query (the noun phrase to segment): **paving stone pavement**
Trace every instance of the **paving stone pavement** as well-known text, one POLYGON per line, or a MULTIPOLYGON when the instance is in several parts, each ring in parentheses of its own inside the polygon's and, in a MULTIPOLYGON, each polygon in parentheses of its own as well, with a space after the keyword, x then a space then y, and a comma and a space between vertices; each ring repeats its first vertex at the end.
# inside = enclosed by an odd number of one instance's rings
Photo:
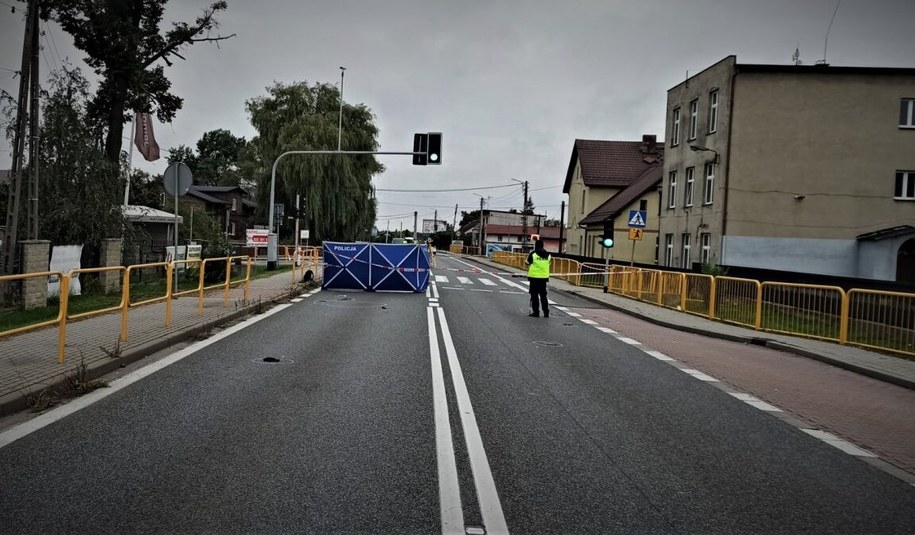
POLYGON ((232 287, 229 292, 228 306, 224 306, 224 290, 210 290, 205 294, 203 314, 198 317, 198 300, 196 296, 183 296, 172 300, 172 320, 170 326, 165 326, 165 303, 161 302, 130 308, 128 314, 128 334, 126 342, 119 343, 122 313, 109 313, 67 323, 66 331, 65 360, 61 365, 57 359, 59 329, 54 326, 7 337, 0 338, 0 415, 20 409, 26 397, 62 380, 65 375, 72 373, 78 364, 84 363, 89 370, 106 371, 120 365, 117 361, 129 362, 186 338, 197 332, 204 332, 234 316, 254 311, 264 303, 290 295, 294 287, 292 275, 288 270, 271 276, 252 280, 250 284, 248 302, 244 303, 244 290, 242 285, 232 287))

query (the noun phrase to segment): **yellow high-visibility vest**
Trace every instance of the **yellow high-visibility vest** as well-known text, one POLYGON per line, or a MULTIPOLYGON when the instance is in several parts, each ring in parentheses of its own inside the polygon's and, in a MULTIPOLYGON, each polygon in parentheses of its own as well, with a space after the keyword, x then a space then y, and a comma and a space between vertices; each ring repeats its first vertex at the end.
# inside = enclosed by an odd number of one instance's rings
POLYGON ((530 266, 528 272, 529 278, 546 279, 550 278, 550 262, 551 258, 548 254, 545 258, 539 256, 535 251, 532 256, 533 261, 530 266))

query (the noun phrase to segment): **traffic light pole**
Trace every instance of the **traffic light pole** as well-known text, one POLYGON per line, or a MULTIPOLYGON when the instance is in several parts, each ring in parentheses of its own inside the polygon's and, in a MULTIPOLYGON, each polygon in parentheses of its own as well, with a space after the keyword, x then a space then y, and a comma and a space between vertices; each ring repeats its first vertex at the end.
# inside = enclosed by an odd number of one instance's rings
MULTIPOLYGON (((316 151, 287 151, 281 154, 275 161, 272 167, 268 214, 268 228, 273 229, 274 213, 276 171, 279 161, 289 155, 297 154, 310 155, 396 155, 405 155, 409 156, 422 155, 426 155, 426 152, 401 152, 379 151, 360 151, 318 150, 316 151)), ((270 270, 276 269, 277 263, 278 237, 276 233, 271 232, 268 236, 267 269, 270 270)))

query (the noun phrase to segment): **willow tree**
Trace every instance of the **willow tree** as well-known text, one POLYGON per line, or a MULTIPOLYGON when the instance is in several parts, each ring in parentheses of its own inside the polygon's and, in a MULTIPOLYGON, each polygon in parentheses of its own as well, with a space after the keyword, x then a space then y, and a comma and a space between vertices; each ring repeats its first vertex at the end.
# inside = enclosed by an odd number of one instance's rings
MULTIPOLYGON (((275 202, 294 207, 296 193, 304 197, 304 219, 313 239, 352 240, 363 238, 373 225, 376 217, 376 206, 371 183, 372 177, 385 169, 373 155, 291 155, 283 158, 277 168, 275 202)), ((333 150, 337 149, 340 93, 334 85, 302 82, 288 85, 278 83, 267 89, 267 95, 248 100, 245 105, 252 124, 258 133, 245 148, 242 169, 257 178, 260 220, 266 221, 272 166, 277 157, 286 151, 333 150)), ((371 110, 362 104, 353 105, 343 104, 341 150, 373 151, 378 149, 378 132, 371 110)))

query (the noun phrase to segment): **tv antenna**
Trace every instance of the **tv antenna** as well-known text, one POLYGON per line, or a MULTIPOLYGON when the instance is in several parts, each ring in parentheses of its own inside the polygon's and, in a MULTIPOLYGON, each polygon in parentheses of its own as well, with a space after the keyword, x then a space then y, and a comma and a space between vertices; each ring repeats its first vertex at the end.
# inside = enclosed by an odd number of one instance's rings
POLYGON ((837 0, 836 6, 830 22, 824 40, 824 52, 823 59, 817 62, 817 64, 828 65, 827 61, 828 35, 830 31, 834 21, 840 5, 841 0, 837 0))

